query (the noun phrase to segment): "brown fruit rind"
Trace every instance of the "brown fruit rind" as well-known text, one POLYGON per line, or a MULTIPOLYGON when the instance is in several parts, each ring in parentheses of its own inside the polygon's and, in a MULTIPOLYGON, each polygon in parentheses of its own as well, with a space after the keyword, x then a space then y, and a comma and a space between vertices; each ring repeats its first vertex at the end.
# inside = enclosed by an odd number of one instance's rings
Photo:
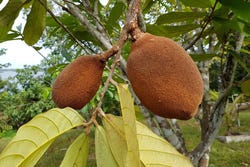
POLYGON ((148 33, 144 33, 141 37, 132 44, 132 49, 127 64, 127 71, 128 77, 136 94, 143 104, 154 113, 165 118, 175 118, 185 120, 189 119, 195 114, 202 99, 203 93, 203 82, 201 76, 197 67, 190 57, 182 47, 172 40, 164 37, 155 36, 148 33))
POLYGON ((61 108, 66 107, 71 107, 75 109, 81 109, 85 105, 93 98, 97 91, 101 83, 102 74, 105 66, 105 62, 99 54, 94 56, 80 56, 67 66, 65 68, 59 75, 55 81, 53 85, 52 92, 52 97, 57 106, 61 108))

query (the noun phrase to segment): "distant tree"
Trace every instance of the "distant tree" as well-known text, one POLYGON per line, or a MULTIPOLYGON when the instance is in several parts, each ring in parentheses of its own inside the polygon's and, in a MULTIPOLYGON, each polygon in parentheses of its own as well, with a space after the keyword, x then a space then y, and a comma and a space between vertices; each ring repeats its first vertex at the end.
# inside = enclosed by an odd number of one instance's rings
MULTIPOLYGON (((1 64, 3 63, 0 64, 0 70, 1 68, 5 68, 11 65, 10 64, 10 63, 1 64)), ((6 55, 6 49, 2 48, 0 50, 0 56, 4 55, 5 53, 6 55)))

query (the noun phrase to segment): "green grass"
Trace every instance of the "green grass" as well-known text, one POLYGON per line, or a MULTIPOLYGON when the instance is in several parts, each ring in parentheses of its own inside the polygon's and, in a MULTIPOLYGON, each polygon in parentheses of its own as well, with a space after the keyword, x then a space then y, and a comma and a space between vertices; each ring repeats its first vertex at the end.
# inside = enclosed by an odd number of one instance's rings
POLYGON ((9 130, 7 131, 3 131, 5 132, 0 133, 0 153, 1 151, 7 144, 16 133, 17 132, 13 130, 9 130))
MULTIPOLYGON (((210 165, 211 167, 215 167, 219 165, 225 167, 239 167, 250 166, 250 141, 246 142, 231 143, 227 144, 226 143, 222 143, 216 140, 213 145, 211 149, 211 156, 210 165)), ((241 111, 240 116, 241 126, 232 128, 233 132, 244 132, 248 134, 250 134, 250 110, 242 112, 241 111)), ((226 132, 226 127, 225 123, 224 123, 221 128, 219 134, 223 136, 226 132)))
MULTIPOLYGON (((81 129, 74 129, 61 136, 53 143, 43 156, 36 165, 36 167, 56 167, 60 166, 61 161, 62 161, 67 149, 69 146, 79 134, 83 132, 83 130, 81 129)), ((89 167, 93 167, 96 166, 95 163, 94 144, 94 134, 92 131, 90 134, 90 141, 88 162, 87 166, 89 167)))
MULTIPOLYGON (((226 144, 215 140, 213 144, 211 149, 210 160, 210 167, 239 167, 250 166, 250 142, 243 142, 226 144)), ((68 147, 74 140, 82 131, 82 129, 74 129, 58 138, 51 146, 43 156, 37 164, 36 167, 57 167, 59 166, 68 147)), ((188 121, 180 121, 180 125, 183 132, 188 150, 192 150, 200 141, 200 128, 197 122, 193 119, 188 121)), ((238 132, 245 132, 250 134, 250 111, 240 112, 241 127, 232 129, 235 131, 238 132)), ((87 167, 95 167, 96 165, 95 161, 94 136, 93 130, 90 135, 91 138, 90 143, 90 149, 87 167)), ((8 143, 15 133, 14 131, 8 131, 0 134, 0 153, 4 146, 8 143)), ((219 133, 220 135, 224 135, 226 131, 226 126, 224 122, 219 133)))
MULTIPOLYGON (((230 143, 228 144, 219 142, 218 140, 215 140, 211 148, 210 159, 210 167, 239 167, 250 166, 250 142, 246 142, 230 143)), ((187 121, 180 121, 180 125, 183 132, 183 134, 186 140, 186 144, 189 151, 193 149, 200 141, 200 128, 197 122, 196 123, 194 119, 187 121)), ((250 111, 245 111, 240 113, 241 126, 232 128, 234 132, 244 132, 250 134, 250 111)), ((223 123, 220 129, 219 134, 220 135, 225 135, 226 131, 226 125, 224 120, 223 123)))

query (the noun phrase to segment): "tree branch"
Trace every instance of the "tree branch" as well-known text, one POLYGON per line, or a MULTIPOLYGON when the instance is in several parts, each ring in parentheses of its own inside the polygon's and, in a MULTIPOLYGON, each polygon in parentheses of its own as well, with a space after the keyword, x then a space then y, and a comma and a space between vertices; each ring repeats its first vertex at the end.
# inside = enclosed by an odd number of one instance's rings
POLYGON ((187 152, 185 145, 184 138, 183 140, 182 136, 178 130, 180 130, 179 127, 176 123, 170 121, 174 121, 173 119, 168 121, 167 119, 156 115, 154 117, 156 120, 158 124, 161 131, 161 136, 162 136, 169 142, 180 152, 184 154, 188 153, 187 152))
MULTIPOLYGON (((189 156, 195 166, 197 164, 199 160, 203 155, 210 147, 214 140, 218 132, 221 125, 223 116, 225 111, 225 107, 227 102, 227 99, 233 86, 233 83, 237 64, 233 61, 233 56, 229 55, 228 56, 226 62, 225 68, 223 72, 224 72, 222 76, 224 80, 229 81, 224 83, 224 89, 220 94, 219 98, 215 104, 213 108, 213 110, 209 120, 208 121, 209 125, 207 130, 202 141, 201 142, 189 155, 189 156)), ((240 49, 243 41, 241 35, 236 39, 236 45, 235 49, 236 51, 236 48, 238 53, 240 49)))
POLYGON ((93 36, 99 40, 105 48, 109 49, 112 48, 111 42, 110 41, 108 37, 103 35, 103 34, 98 31, 89 21, 87 17, 83 15, 79 8, 72 4, 73 2, 70 0, 65 1, 65 2, 67 5, 71 14, 75 16, 80 22, 92 35, 93 36))
POLYGON ((189 44, 187 45, 189 46, 184 47, 186 51, 187 50, 190 49, 202 36, 202 35, 210 21, 211 21, 214 13, 215 8, 218 2, 218 0, 216 0, 214 6, 213 5, 212 9, 210 13, 204 22, 201 27, 202 28, 200 32, 196 38, 189 44))
MULTIPOLYGON (((69 33, 70 38, 80 46, 80 47, 86 49, 84 48, 89 48, 85 46, 71 33, 71 31, 66 27, 65 27, 63 23, 58 19, 57 18, 54 14, 47 6, 42 0, 39 0, 39 1, 46 10, 51 16, 59 25, 68 35, 69 33)), ((90 47, 89 49, 91 49, 90 47)))

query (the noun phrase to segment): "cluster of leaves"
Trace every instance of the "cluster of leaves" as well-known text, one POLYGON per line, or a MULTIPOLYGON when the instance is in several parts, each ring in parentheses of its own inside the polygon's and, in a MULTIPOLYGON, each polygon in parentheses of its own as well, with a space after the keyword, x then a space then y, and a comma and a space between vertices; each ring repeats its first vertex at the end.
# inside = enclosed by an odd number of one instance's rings
MULTIPOLYGON (((4 64, 0 64, 0 70, 1 68, 5 68, 11 65, 10 64, 10 63, 6 63, 4 64)), ((0 50, 0 56, 4 55, 6 53, 6 49, 2 48, 0 50)))
POLYGON ((4 115, 2 115, 4 114, 0 112, 0 121, 1 119, 0 126, 0 133, 3 133, 4 132, 12 129, 12 125, 11 127, 8 123, 8 117, 4 115))
MULTIPOLYGON (((102 118, 103 126, 99 125, 95 122, 95 149, 97 166, 110 166, 114 167, 123 166, 131 166, 135 167, 155 165, 182 166, 190 167, 192 165, 188 159, 177 151, 177 150, 166 141, 150 131, 146 126, 136 120, 135 116, 133 100, 128 89, 128 85, 120 84, 117 87, 119 96, 121 103, 122 117, 115 116, 110 114, 106 115, 102 118)), ((45 113, 37 115, 28 123, 22 126, 18 131, 16 135, 12 140, 5 148, 0 155, 0 166, 34 166, 41 157, 56 138, 72 128, 82 125, 84 120, 78 112, 70 108, 61 109, 55 108, 45 113)), ((69 147, 60 166, 64 167, 73 165, 78 166, 86 166, 89 147, 89 133, 82 132, 69 147)))
POLYGON ((50 87, 52 79, 49 74, 44 74, 45 71, 39 66, 27 66, 23 69, 17 70, 16 76, 7 80, 1 90, 0 97, 0 106, 1 110, 4 114, 8 116, 8 124, 12 126, 15 130, 39 113, 46 111, 54 106, 53 101, 52 103, 51 98, 50 87))

